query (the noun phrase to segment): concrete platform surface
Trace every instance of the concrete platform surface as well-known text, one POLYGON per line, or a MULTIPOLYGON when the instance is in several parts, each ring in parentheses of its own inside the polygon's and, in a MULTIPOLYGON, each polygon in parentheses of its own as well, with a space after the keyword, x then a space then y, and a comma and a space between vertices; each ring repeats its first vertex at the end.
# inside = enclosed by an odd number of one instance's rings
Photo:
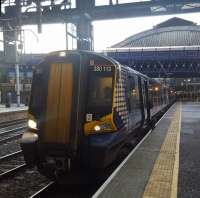
POLYGON ((178 197, 183 198, 199 198, 200 196, 200 103, 183 103, 182 106, 182 117, 181 128, 180 149, 180 153, 179 172, 179 176, 178 181, 179 185, 178 190, 178 197))
POLYGON ((144 139, 129 155, 94 195, 93 198, 154 198, 173 198, 177 197, 192 198, 196 198, 200 197, 200 160, 199 156, 200 144, 200 103, 176 103, 171 107, 152 132, 147 135, 144 139))
POLYGON ((15 104, 11 104, 11 107, 8 108, 4 107, 6 106, 1 104, 0 107, 0 113, 14 112, 17 111, 28 110, 28 107, 21 104, 19 107, 15 104))

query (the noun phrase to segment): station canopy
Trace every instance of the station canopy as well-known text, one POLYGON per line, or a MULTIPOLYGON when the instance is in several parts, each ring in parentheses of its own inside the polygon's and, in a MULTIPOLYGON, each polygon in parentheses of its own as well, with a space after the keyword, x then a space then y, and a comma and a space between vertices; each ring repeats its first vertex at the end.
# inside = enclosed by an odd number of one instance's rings
POLYGON ((199 26, 192 22, 179 18, 175 17, 168 20, 157 25, 152 29, 148 30, 132 36, 112 46, 113 48, 130 47, 162 47, 173 46, 171 47, 178 46, 192 46, 199 45, 200 47, 200 26, 199 26))
POLYGON ((129 37, 122 41, 110 47, 107 51, 107 55, 108 55, 116 59, 123 64, 125 64, 139 71, 152 77, 200 77, 200 26, 195 23, 194 22, 175 17, 174 17, 157 25, 151 29, 137 34, 129 37))

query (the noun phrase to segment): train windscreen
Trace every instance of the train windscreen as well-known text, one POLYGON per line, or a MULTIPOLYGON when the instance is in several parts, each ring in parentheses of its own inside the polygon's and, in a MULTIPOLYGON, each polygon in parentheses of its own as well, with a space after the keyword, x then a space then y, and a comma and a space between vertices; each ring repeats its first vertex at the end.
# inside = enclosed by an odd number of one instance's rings
POLYGON ((95 69, 95 66, 89 68, 88 85, 87 109, 87 113, 88 113, 92 114, 93 119, 98 119, 102 117, 111 113, 112 111, 113 91, 113 75, 114 77, 113 67, 109 66, 102 66, 99 70, 95 69))

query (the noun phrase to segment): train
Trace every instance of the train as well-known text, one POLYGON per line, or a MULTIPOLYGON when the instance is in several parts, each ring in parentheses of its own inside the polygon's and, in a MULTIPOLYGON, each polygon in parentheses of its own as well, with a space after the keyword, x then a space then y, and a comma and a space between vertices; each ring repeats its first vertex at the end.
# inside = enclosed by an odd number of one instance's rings
POLYGON ((30 101, 28 112, 28 128, 24 133, 20 142, 26 163, 33 166, 37 166, 39 171, 49 178, 56 177, 65 173, 69 175, 75 173, 77 169, 101 170, 107 167, 113 163, 118 157, 122 149, 132 142, 136 133, 142 128, 149 125, 153 127, 157 115, 162 112, 173 103, 175 96, 168 86, 144 75, 127 66, 122 65, 113 59, 98 53, 86 51, 60 51, 49 53, 44 59, 35 69, 32 82, 30 101))

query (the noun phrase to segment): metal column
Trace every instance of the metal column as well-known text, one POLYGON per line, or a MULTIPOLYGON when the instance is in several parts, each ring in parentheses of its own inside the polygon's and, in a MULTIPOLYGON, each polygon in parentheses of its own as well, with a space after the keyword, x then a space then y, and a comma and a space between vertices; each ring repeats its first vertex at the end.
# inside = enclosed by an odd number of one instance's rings
POLYGON ((77 35, 78 39, 77 44, 77 48, 83 50, 88 50, 93 51, 93 29, 91 21, 91 18, 86 14, 84 14, 79 16, 79 19, 77 23, 77 35))
POLYGON ((11 65, 15 66, 16 75, 16 90, 17 102, 17 106, 20 106, 20 88, 19 69, 19 63, 20 55, 17 50, 17 48, 18 44, 22 44, 21 41, 22 43, 21 39, 19 41, 18 37, 20 36, 20 39, 21 37, 21 28, 16 26, 12 26, 9 24, 4 24, 3 30, 4 38, 4 55, 5 55, 4 59, 5 63, 9 64, 13 64, 11 65))
POLYGON ((93 49, 93 33, 92 20, 93 20, 90 14, 89 13, 94 9, 95 5, 95 0, 89 0, 85 1, 81 0, 76 0, 76 7, 78 11, 79 9, 79 16, 76 17, 77 35, 78 38, 77 43, 77 48, 83 50, 88 50, 92 51, 93 49))
POLYGON ((19 74, 19 64, 17 63, 15 64, 16 78, 16 89, 17 103, 18 108, 20 105, 20 89, 19 74))

